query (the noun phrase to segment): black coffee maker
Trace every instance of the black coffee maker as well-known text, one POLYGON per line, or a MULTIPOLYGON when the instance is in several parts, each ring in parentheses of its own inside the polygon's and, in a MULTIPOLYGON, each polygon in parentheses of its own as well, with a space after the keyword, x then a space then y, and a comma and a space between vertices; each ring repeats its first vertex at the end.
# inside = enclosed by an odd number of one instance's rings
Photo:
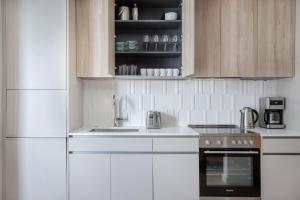
POLYGON ((285 108, 286 101, 285 98, 281 97, 266 97, 260 99, 260 119, 259 121, 260 127, 270 129, 283 129, 287 127, 284 123, 284 118, 283 116, 285 108))

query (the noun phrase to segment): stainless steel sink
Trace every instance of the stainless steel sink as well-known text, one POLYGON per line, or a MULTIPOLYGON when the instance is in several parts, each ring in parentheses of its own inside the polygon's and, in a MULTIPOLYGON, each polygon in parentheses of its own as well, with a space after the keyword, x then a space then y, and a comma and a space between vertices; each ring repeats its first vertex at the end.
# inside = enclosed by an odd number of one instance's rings
POLYGON ((119 132, 123 133, 130 132, 139 132, 139 129, 131 129, 115 128, 108 128, 102 129, 96 128, 89 131, 90 132, 99 132, 97 133, 101 132, 99 133, 103 132, 101 133, 105 132, 110 133, 115 133, 119 132))

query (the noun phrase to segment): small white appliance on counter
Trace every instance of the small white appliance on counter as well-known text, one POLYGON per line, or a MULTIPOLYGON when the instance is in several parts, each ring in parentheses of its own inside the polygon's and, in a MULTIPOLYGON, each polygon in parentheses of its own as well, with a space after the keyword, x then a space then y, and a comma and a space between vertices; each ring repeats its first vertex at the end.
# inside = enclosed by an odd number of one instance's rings
POLYGON ((283 129, 287 127, 284 123, 284 118, 283 116, 285 108, 286 101, 285 98, 281 97, 266 97, 260 99, 260 119, 259 121, 260 127, 270 129, 283 129))
POLYGON ((146 125, 147 129, 160 129, 161 127, 161 113, 156 111, 148 111, 147 114, 146 121, 146 125))

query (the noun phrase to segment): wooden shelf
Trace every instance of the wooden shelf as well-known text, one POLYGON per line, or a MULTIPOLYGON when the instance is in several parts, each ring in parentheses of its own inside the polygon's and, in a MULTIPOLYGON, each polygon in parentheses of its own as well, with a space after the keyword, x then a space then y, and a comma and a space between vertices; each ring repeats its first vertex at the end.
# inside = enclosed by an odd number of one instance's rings
POLYGON ((116 79, 134 80, 181 80, 185 79, 181 76, 174 77, 172 76, 168 77, 168 76, 161 77, 159 76, 160 77, 153 76, 149 76, 133 75, 116 75, 115 78, 116 79))
POLYGON ((181 56, 182 53, 180 52, 173 52, 157 51, 138 51, 134 52, 130 51, 125 51, 123 52, 117 51, 114 53, 118 56, 133 56, 150 57, 177 57, 181 56))
POLYGON ((133 20, 123 21, 125 20, 116 20, 115 22, 116 28, 121 29, 162 29, 177 29, 181 26, 182 22, 181 20, 140 20, 135 21, 133 20))
POLYGON ((138 7, 142 7, 157 8, 165 7, 168 8, 178 8, 181 4, 181 0, 138 0, 140 1, 134 0, 125 0, 127 1, 121 0, 117 0, 114 2, 118 5, 116 6, 123 6, 121 5, 129 6, 127 5, 131 6, 135 3, 139 4, 138 5, 138 7))

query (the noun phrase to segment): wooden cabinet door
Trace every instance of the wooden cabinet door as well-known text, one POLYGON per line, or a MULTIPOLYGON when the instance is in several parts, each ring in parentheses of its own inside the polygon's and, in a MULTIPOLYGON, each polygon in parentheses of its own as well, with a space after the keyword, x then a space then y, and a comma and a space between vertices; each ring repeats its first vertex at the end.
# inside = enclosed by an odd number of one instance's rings
POLYGON ((112 154, 111 157, 111 200, 153 200, 152 172, 152 154, 112 154))
POLYGON ((24 139, 5 139, 4 142, 4 167, 5 171, 4 176, 5 191, 4 199, 11 200, 65 200, 67 199, 66 152, 66 139, 40 139, 36 138, 32 139, 24 139))
POLYGON ((199 159, 198 154, 153 154, 153 170, 154 200, 199 200, 199 159))
POLYGON ((182 13, 182 21, 183 19, 182 26, 183 37, 182 42, 182 75, 183 77, 190 76, 195 74, 195 22, 195 1, 197 0, 183 0, 182 13))
POLYGON ((115 34, 114 27, 114 0, 76 0, 76 23, 77 31, 76 29, 77 45, 77 77, 109 77, 114 76, 115 72, 115 65, 114 48, 115 44, 114 39, 115 34))
POLYGON ((291 200, 300 200, 300 193, 299 189, 300 181, 300 175, 299 171, 300 167, 300 156, 291 154, 292 155, 263 155, 263 166, 262 173, 263 177, 262 186, 262 194, 264 200, 284 200, 282 199, 291 200))
POLYGON ((221 29, 221 24, 220 12, 221 0, 196 0, 195 27, 195 31, 196 35, 195 44, 195 72, 194 76, 199 77, 220 77, 220 61, 221 29))
POLYGON ((253 77, 256 75, 257 59, 257 0, 221 0, 221 77, 253 77))
POLYGON ((294 76, 295 64, 295 18, 296 0, 259 0, 258 3, 258 72, 258 76, 267 77, 290 77, 294 76))
POLYGON ((5 0, 5 25, 4 29, 5 45, 5 52, 6 80, 8 89, 67 89, 67 0, 5 0))
POLYGON ((84 199, 89 200, 110 200, 110 188, 111 190, 110 183, 110 154, 79 154, 73 153, 75 154, 70 154, 69 159, 69 200, 82 200, 84 199))

